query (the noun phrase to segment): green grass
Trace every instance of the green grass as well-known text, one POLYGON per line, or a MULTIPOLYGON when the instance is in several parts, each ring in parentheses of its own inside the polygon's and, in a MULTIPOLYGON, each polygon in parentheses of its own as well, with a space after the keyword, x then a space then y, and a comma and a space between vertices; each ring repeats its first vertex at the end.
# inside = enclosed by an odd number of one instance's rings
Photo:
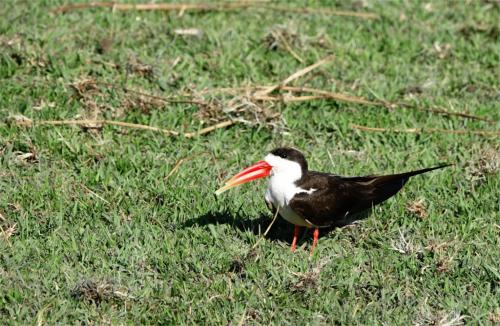
MULTIPOLYGON (((79 323, 144 324, 271 324, 380 324, 443 323, 457 319, 472 324, 488 324, 500 319, 500 269, 499 138, 469 135, 370 133, 350 129, 350 123, 387 128, 419 127, 499 130, 499 124, 438 115, 407 109, 391 109, 322 100, 292 104, 276 104, 271 110, 283 113, 274 129, 264 123, 235 126, 192 139, 107 126, 95 133, 78 127, 42 126, 23 128, 11 123, 13 115, 23 115, 34 120, 97 117, 193 132, 202 127, 196 104, 154 104, 144 107, 119 90, 119 85, 166 97, 220 87, 274 84, 331 53, 336 60, 297 80, 295 84, 352 94, 374 100, 408 101, 422 107, 436 106, 500 120, 498 5, 484 1, 431 3, 366 1, 366 10, 381 15, 379 20, 267 11, 251 11, 195 13, 127 12, 93 9, 55 15, 48 10, 67 1, 3 1, 0 13, 0 227, 0 318, 3 324, 74 324, 79 323), (454 161, 457 166, 413 178, 399 195, 376 208, 371 217, 354 226, 333 230, 321 238, 315 255, 309 260, 310 235, 305 234, 301 243, 307 247, 292 254, 289 249, 292 227, 281 220, 255 250, 250 250, 271 219, 263 201, 264 181, 229 191, 217 199, 213 194, 224 177, 263 157, 267 151, 284 144, 303 149, 313 169, 351 175, 404 171, 454 161), (306 62, 301 65, 286 49, 268 50, 263 39, 277 24, 297 33, 293 48, 306 62), (102 86, 79 97, 70 84, 86 78, 117 85, 114 89, 102 86), (422 198, 429 217, 421 219, 407 210, 407 205, 422 198), (202 38, 177 36, 174 29, 195 27, 203 31, 202 38), (153 73, 126 72, 135 60, 153 67, 153 73), (98 51, 100 41, 113 35, 114 42, 107 51, 98 51), (193 155, 171 176, 167 177, 178 160, 193 155)), ((336 1, 335 9, 352 10, 350 1, 336 1)), ((222 107, 227 107, 231 96, 216 96, 222 107)), ((326 6, 329 1, 307 3, 313 7, 326 6)))

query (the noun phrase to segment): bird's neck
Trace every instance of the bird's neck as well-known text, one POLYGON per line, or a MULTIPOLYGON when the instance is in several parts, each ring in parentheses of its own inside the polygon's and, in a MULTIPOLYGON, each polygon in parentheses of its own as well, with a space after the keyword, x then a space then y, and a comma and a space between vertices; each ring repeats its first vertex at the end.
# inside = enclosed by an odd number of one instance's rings
POLYGON ((274 206, 282 207, 288 204, 295 194, 301 190, 297 185, 297 184, 304 176, 301 170, 292 171, 288 170, 284 172, 279 170, 277 173, 272 173, 269 179, 268 188, 266 192, 266 199, 276 205, 274 206))

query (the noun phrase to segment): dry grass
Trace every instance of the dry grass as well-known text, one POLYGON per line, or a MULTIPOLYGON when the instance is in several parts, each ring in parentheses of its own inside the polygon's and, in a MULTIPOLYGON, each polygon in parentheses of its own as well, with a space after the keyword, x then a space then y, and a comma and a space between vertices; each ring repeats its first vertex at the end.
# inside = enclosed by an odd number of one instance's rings
POLYGON ((500 309, 495 310, 497 311, 490 312, 488 313, 488 317, 487 317, 489 321, 495 324, 500 324, 500 309))
POLYGON ((290 287, 290 289, 293 293, 297 293, 302 294, 309 291, 319 292, 321 287, 320 288, 321 270, 332 260, 328 258, 323 258, 314 266, 310 268, 307 272, 303 273, 299 273, 295 272, 293 273, 297 278, 290 287))
POLYGON ((422 311, 415 322, 415 326, 433 325, 436 326, 457 326, 464 325, 465 321, 467 317, 456 311, 448 312, 444 312, 432 313, 427 309, 422 311))
POLYGON ((500 151, 498 146, 491 146, 493 147, 480 148, 476 156, 472 161, 466 168, 468 178, 472 183, 474 185, 478 185, 485 181, 488 176, 496 174, 500 171, 500 151))
POLYGON ((111 2, 96 2, 79 4, 75 4, 62 6, 52 9, 52 13, 65 13, 70 11, 94 8, 110 8, 115 11, 116 10, 128 11, 132 10, 139 11, 177 11, 181 17, 187 11, 199 11, 203 12, 216 11, 231 11, 245 9, 264 10, 268 11, 289 12, 300 14, 319 14, 341 16, 353 17, 365 19, 379 19, 378 15, 371 13, 366 13, 362 12, 334 10, 329 8, 304 8, 266 4, 266 0, 261 1, 255 0, 253 1, 238 1, 214 3, 165 3, 127 4, 123 4, 111 2))
POLYGON ((434 133, 457 134, 462 135, 471 134, 488 137, 493 137, 500 136, 500 131, 490 130, 455 130, 435 128, 406 128, 408 129, 390 128, 368 127, 366 126, 351 124, 351 128, 369 132, 384 132, 407 133, 413 133, 417 134, 422 133, 434 133))
POLYGON ((413 214, 421 219, 424 219, 428 217, 428 214, 424 199, 418 199, 407 204, 406 206, 406 210, 412 214, 413 214))
POLYGON ((127 289, 124 289, 117 286, 112 282, 108 281, 97 281, 86 279, 81 281, 75 286, 71 292, 71 294, 74 298, 98 305, 104 302, 114 301, 113 302, 130 300, 135 298, 130 296, 127 289))
POLYGON ((422 248, 418 245, 414 245, 412 241, 405 238, 405 236, 401 230, 399 230, 399 237, 391 242, 391 249, 392 249, 404 255, 414 255, 418 253, 422 252, 422 248))

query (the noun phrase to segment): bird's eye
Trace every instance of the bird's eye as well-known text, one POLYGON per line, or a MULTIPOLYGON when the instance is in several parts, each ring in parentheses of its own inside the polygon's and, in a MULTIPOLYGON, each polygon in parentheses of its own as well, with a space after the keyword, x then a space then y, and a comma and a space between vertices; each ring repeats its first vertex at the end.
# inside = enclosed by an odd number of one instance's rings
POLYGON ((282 153, 280 156, 283 158, 287 158, 287 154, 286 153, 282 153))

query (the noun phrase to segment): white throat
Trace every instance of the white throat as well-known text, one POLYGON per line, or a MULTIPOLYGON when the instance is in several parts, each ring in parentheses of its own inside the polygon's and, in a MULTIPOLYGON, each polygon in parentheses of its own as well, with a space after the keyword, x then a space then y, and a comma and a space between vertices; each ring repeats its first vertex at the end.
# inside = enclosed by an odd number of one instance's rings
POLYGON ((272 154, 268 154, 265 158, 265 161, 270 164, 274 168, 272 168, 266 193, 266 201, 273 203, 274 207, 282 208, 288 205, 289 201, 294 197, 294 195, 301 192, 312 193, 315 189, 306 190, 296 186, 294 183, 302 177, 302 169, 299 163, 276 156, 272 154))
POLYGON ((289 203, 297 193, 313 193, 317 189, 303 189, 295 185, 295 182, 302 177, 302 170, 299 163, 281 158, 272 154, 268 154, 265 158, 265 161, 270 164, 274 168, 272 168, 267 189, 265 195, 265 200, 273 205, 279 212, 282 217, 289 222, 296 225, 309 227, 313 226, 309 222, 298 215, 293 211, 289 205, 289 203))

